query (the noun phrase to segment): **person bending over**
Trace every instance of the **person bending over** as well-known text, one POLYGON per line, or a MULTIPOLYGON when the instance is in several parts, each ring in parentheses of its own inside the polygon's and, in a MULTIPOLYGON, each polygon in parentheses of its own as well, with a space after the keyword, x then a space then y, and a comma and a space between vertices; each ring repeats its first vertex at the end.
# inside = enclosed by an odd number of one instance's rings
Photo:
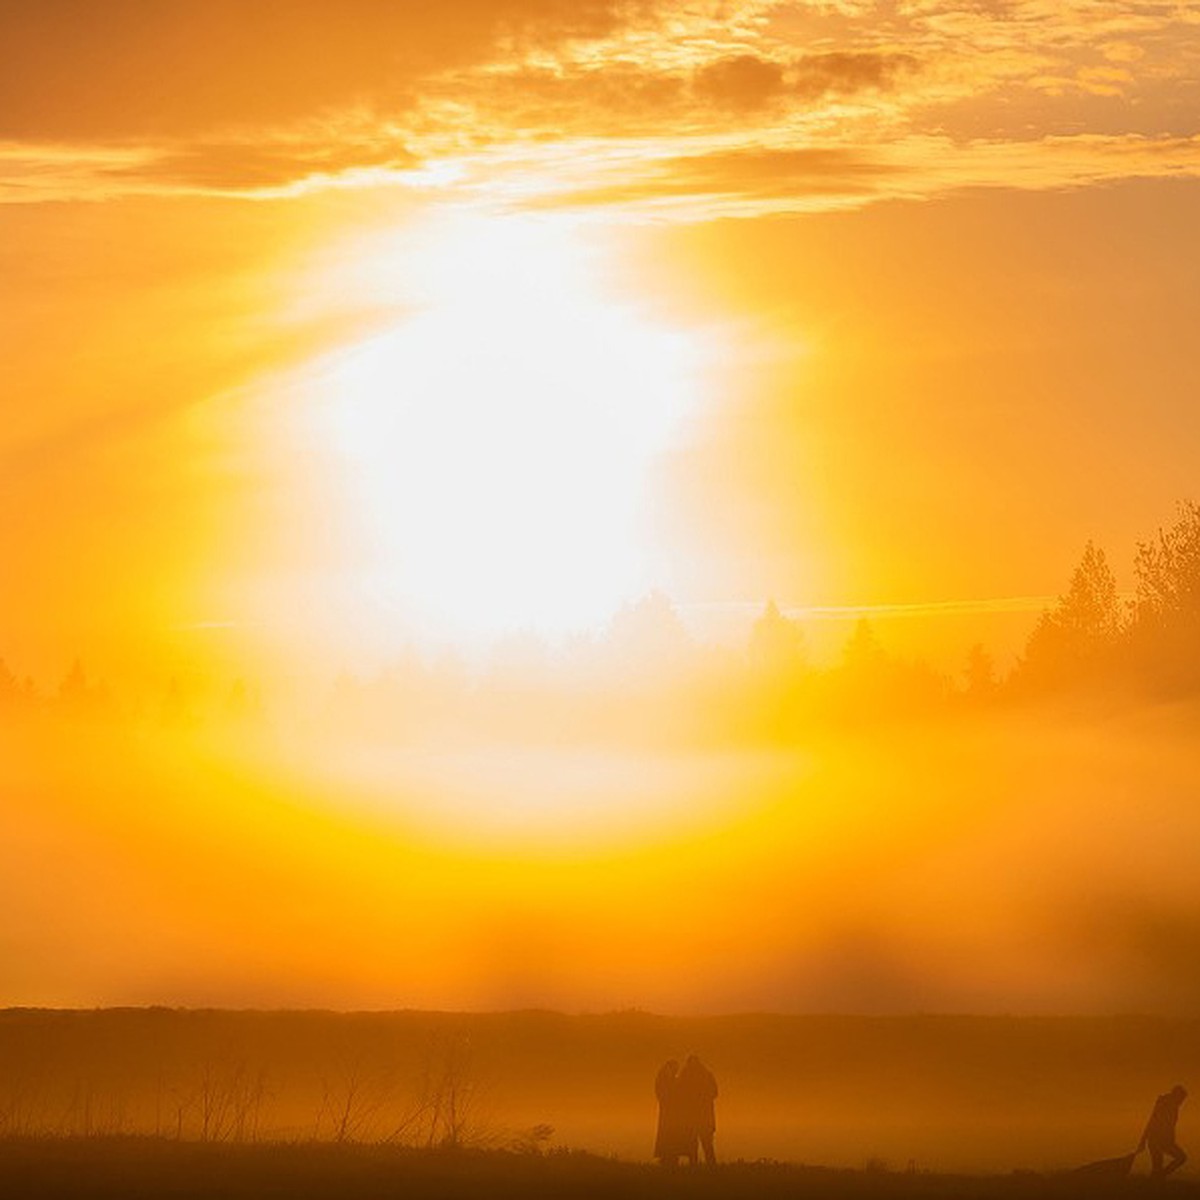
POLYGON ((1163 1178, 1180 1168, 1187 1161, 1187 1155, 1178 1145, 1176 1139, 1176 1129, 1180 1108, 1188 1093, 1182 1085, 1176 1085, 1171 1091, 1157 1097, 1137 1150, 1148 1149, 1151 1157, 1152 1177, 1163 1178))

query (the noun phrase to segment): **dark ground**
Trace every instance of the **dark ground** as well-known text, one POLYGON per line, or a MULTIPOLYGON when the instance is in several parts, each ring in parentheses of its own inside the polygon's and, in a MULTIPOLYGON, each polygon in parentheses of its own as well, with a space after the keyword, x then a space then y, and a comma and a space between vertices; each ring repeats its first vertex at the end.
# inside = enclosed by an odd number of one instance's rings
POLYGON ((580 1153, 555 1153, 539 1156, 494 1152, 417 1151, 366 1145, 294 1144, 208 1145, 153 1138, 9 1139, 0 1142, 0 1195, 7 1200, 147 1200, 202 1200, 291 1198, 295 1200, 366 1200, 378 1197, 449 1200, 476 1198, 623 1200, 694 1198, 698 1200, 772 1200, 784 1197, 819 1200, 1072 1200, 1100 1196, 1127 1197, 1131 1200, 1200 1200, 1200 1185, 1186 1181, 1154 1182, 1143 1176, 1112 1181, 1067 1174, 973 1176, 875 1170, 843 1170, 766 1162, 723 1164, 714 1170, 682 1168, 669 1174, 659 1168, 580 1153))

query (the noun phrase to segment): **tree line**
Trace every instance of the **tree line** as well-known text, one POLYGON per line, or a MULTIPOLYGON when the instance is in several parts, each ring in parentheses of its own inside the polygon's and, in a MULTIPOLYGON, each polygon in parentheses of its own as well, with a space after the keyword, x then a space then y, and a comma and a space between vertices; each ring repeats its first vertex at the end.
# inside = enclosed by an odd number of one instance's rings
POLYGON ((1147 693, 1167 698, 1182 697, 1200 692, 1200 503, 1181 501, 1174 522, 1138 544, 1133 563, 1135 590, 1132 596, 1122 597, 1104 551, 1089 541, 1064 593, 1039 619, 1012 682, 1024 689, 1055 691, 1106 688, 1147 693))
MULTIPOLYGON (((1175 520, 1135 547, 1132 594, 1122 594, 1103 548, 1088 542, 1063 594, 1041 613, 1016 664, 1002 673, 982 643, 972 647, 959 674, 889 653, 869 620, 859 620, 834 662, 819 666, 810 659, 802 622, 785 614, 774 601, 767 602, 740 647, 698 643, 668 598, 656 592, 623 609, 602 633, 554 650, 530 636, 509 639, 483 668, 472 670, 448 653, 431 660, 413 653, 368 676, 343 672, 314 707, 330 733, 402 739, 435 725, 571 738, 630 736, 708 743, 792 740, 809 727, 907 720, 959 709, 1023 704, 1062 697, 1110 702, 1146 698, 1185 698, 1200 693, 1200 503, 1179 504, 1175 520)), ((153 694, 117 701, 107 685, 91 680, 78 660, 55 690, 43 694, 30 679, 18 679, 0 660, 0 712, 130 721, 181 730, 223 721, 262 722, 265 707, 259 687, 241 680, 199 691, 173 678, 153 694)))

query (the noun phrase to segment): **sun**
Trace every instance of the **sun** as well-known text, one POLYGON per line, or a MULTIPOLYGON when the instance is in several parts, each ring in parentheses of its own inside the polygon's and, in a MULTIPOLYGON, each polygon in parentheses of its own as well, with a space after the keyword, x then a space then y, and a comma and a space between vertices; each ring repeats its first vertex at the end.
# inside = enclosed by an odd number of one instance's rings
POLYGON ((414 626, 446 640, 481 640, 517 630, 552 636, 597 625, 625 601, 661 583, 646 524, 653 465, 676 443, 702 398, 701 341, 694 332, 659 325, 634 304, 605 293, 596 248, 569 223, 552 219, 471 216, 448 221, 416 242, 410 237, 365 265, 375 284, 404 296, 408 313, 390 329, 337 356, 322 373, 318 410, 326 450, 337 459, 337 486, 363 546, 363 582, 414 626))

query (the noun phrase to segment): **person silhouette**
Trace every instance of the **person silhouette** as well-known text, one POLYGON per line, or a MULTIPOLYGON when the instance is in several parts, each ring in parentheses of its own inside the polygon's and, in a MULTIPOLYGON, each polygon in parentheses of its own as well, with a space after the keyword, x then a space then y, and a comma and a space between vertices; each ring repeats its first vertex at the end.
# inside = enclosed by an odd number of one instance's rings
POLYGON ((1188 1094, 1183 1085, 1177 1085, 1169 1092, 1158 1096, 1138 1145, 1137 1152, 1148 1148, 1151 1157, 1152 1177, 1163 1178, 1175 1171, 1187 1161, 1187 1155, 1178 1145, 1176 1139, 1176 1128, 1180 1108, 1188 1094), (1164 1157, 1170 1159, 1164 1167, 1164 1157))
POLYGON ((679 1063, 673 1059, 663 1064, 656 1075, 655 1092, 658 1103, 658 1118, 654 1150, 654 1155, 664 1167, 674 1167, 681 1155, 695 1154, 695 1138, 689 1139, 689 1132, 682 1118, 679 1101, 678 1085, 679 1063))
POLYGON ((697 1141, 703 1150, 706 1163, 710 1166, 715 1165, 714 1135, 716 1127, 714 1103, 718 1093, 716 1078, 695 1054, 689 1054, 679 1074, 675 1086, 682 1119, 688 1131, 690 1153, 684 1152, 694 1166, 697 1161, 697 1141))

